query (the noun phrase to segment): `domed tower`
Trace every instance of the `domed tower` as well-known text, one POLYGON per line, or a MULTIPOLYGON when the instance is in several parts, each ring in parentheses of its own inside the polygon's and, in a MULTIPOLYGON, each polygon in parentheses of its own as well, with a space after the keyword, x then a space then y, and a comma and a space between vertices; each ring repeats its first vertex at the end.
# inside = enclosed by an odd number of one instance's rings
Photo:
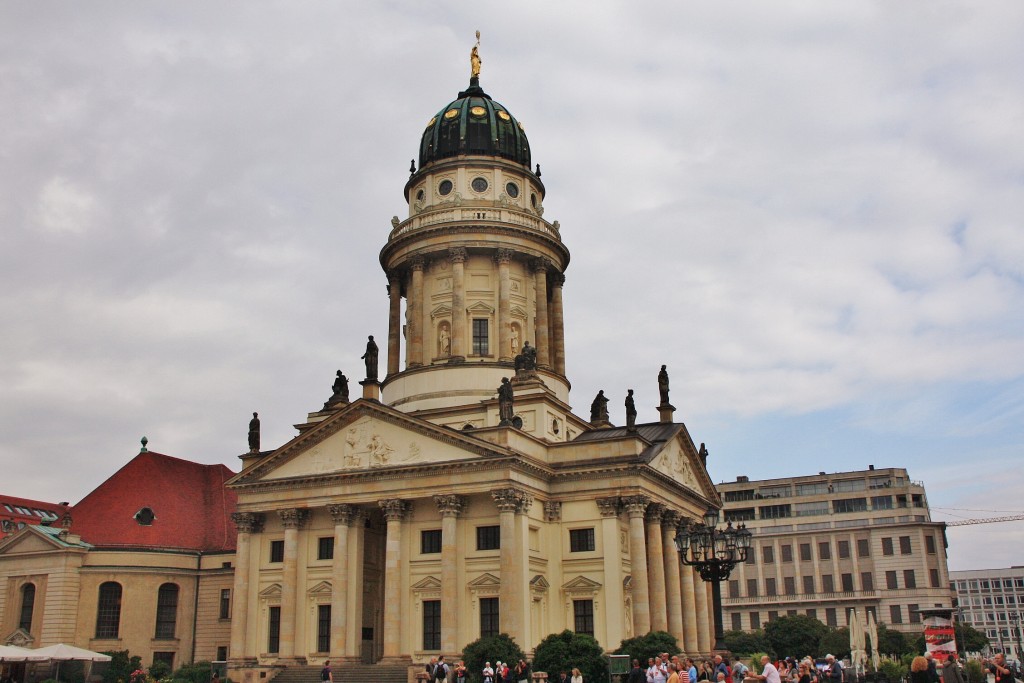
POLYGON ((544 185, 531 167, 531 152, 524 128, 508 109, 485 93, 479 82, 479 60, 474 47, 471 84, 427 122, 419 147, 419 167, 404 186, 409 216, 400 222, 397 218, 379 259, 389 281, 390 310, 386 377, 382 383, 383 402, 406 412, 469 406, 493 398, 502 378, 514 375, 513 360, 527 342, 536 349, 537 376, 555 399, 567 403, 569 386, 566 378, 561 290, 570 254, 560 239, 558 223, 543 220, 544 185))

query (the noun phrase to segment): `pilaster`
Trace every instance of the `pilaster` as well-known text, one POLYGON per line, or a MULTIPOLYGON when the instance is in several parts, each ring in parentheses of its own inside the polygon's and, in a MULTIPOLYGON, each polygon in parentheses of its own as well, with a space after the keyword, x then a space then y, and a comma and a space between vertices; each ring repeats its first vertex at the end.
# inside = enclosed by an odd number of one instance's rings
POLYGON ((513 253, 510 249, 498 249, 495 254, 494 260, 498 266, 499 283, 498 300, 498 329, 499 337, 498 341, 499 349, 498 357, 500 361, 511 361, 513 358, 511 346, 511 290, 510 263, 513 253))
POLYGON ((451 356, 448 362, 455 363, 464 362, 467 351, 468 336, 467 331, 465 290, 465 262, 467 258, 467 249, 460 247, 449 248, 449 256, 452 266, 452 328, 451 356))
MULTIPOLYGON (((598 498, 596 502, 601 519, 601 537, 603 562, 605 604, 606 615, 614 615, 623 610, 625 606, 623 584, 624 575, 619 536, 619 522, 620 502, 618 497, 598 498)), ((624 619, 605 618, 605 637, 601 640, 608 643, 619 643, 625 638, 624 619)))
POLYGON ((231 637, 229 651, 229 658, 233 666, 250 665, 255 662, 255 653, 250 654, 246 652, 246 639, 250 601, 251 537, 262 530, 264 518, 261 513, 237 512, 232 514, 232 519, 236 525, 238 532, 236 546, 234 580, 231 609, 231 637))

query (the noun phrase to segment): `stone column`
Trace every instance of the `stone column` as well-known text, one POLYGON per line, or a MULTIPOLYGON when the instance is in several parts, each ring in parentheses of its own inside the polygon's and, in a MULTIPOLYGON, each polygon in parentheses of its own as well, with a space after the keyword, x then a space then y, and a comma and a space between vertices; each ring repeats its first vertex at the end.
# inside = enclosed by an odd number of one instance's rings
POLYGON ((691 655, 700 653, 698 646, 697 617, 694 578, 695 574, 691 565, 681 565, 680 570, 680 583, 682 599, 683 639, 682 646, 684 651, 691 655))
POLYGON ((550 368, 550 347, 549 343, 550 335, 548 315, 547 272, 550 262, 545 258, 537 258, 532 265, 535 279, 536 301, 536 335, 537 363, 539 367, 550 368))
POLYGON ((457 538, 457 519, 464 506, 464 498, 454 495, 435 495, 434 500, 442 517, 441 544, 442 548, 441 571, 442 594, 441 599, 441 650, 443 654, 452 655, 458 653, 457 646, 459 606, 457 583, 458 555, 456 548, 457 538))
POLYGON ((263 525, 263 515, 256 513, 233 513, 232 518, 238 530, 231 609, 231 635, 229 657, 232 661, 239 662, 248 659, 255 660, 254 654, 247 656, 246 645, 247 622, 249 606, 249 583, 251 544, 252 534, 260 532, 263 525))
POLYGON ((510 263, 513 252, 507 249, 497 249, 494 259, 498 266, 499 280, 498 303, 498 327, 499 337, 498 341, 499 347, 498 360, 503 361, 509 361, 513 359, 511 347, 511 309, 510 298, 511 292, 510 263))
MULTIPOLYGON (((603 555, 603 565, 606 614, 615 614, 624 606, 623 574, 619 535, 619 499, 615 497, 596 499, 596 501, 601 518, 601 532, 603 555)), ((610 618, 605 620, 606 635, 601 642, 618 643, 625 639, 624 620, 610 618)))
POLYGON ((451 355, 449 362, 455 363, 464 362, 467 351, 468 336, 467 331, 464 264, 467 257, 467 249, 460 247, 449 248, 449 256, 452 266, 452 328, 451 355))
POLYGON ((408 510, 408 504, 401 499, 379 500, 379 505, 383 511, 387 524, 383 605, 384 609, 383 659, 395 662, 404 659, 401 655, 402 600, 401 565, 402 522, 408 510))
POLYGON ((699 652, 704 653, 710 652, 712 646, 711 639, 711 628, 709 620, 709 602, 706 582, 700 576, 696 571, 692 573, 695 602, 695 610, 697 637, 697 647, 699 652))
POLYGON ((334 536, 334 551, 332 567, 331 621, 330 656, 337 659, 344 657, 347 651, 348 594, 349 569, 348 544, 349 526, 355 509, 352 505, 338 504, 327 506, 335 525, 334 536))
POLYGON ((364 556, 366 511, 355 509, 350 520, 348 558, 349 571, 347 617, 347 641, 345 658, 351 661, 357 661, 361 658, 362 632, 364 556))
POLYGON ((408 367, 416 367, 423 365, 423 325, 424 321, 423 308, 424 297, 423 286, 423 279, 424 259, 420 257, 413 257, 409 262, 411 273, 411 282, 407 305, 409 310, 408 315, 408 326, 409 342, 408 367))
POLYGON ((633 606, 634 636, 648 634, 651 630, 650 605, 648 583, 647 555, 644 528, 644 514, 650 499, 642 494, 621 498, 629 519, 629 529, 633 606))
POLYGON ((519 642, 525 642, 526 621, 529 615, 524 610, 524 596, 528 595, 526 587, 526 578, 522 571, 524 564, 519 561, 526 556, 527 550, 521 543, 521 535, 516 533, 516 514, 526 512, 532 503, 532 497, 524 491, 512 487, 490 491, 499 511, 501 548, 500 554, 499 624, 501 632, 509 634, 519 642))
POLYGON ((554 365, 554 371, 560 375, 565 376, 565 350, 562 290, 565 280, 564 274, 556 272, 551 275, 552 285, 552 318, 551 322, 554 365))
POLYGON ((284 555, 283 560, 280 620, 279 659, 291 659, 295 657, 295 647, 296 621, 298 617, 297 605, 299 589, 297 583, 298 561, 298 538, 299 530, 308 518, 309 511, 301 508, 291 508, 278 511, 284 530, 284 555))
POLYGON ((387 377, 396 374, 400 370, 401 306, 401 281, 398 271, 393 270, 388 272, 389 318, 387 370, 387 377))
POLYGON ((664 508, 661 504, 653 503, 648 505, 645 515, 646 525, 646 538, 649 579, 649 597, 651 617, 651 631, 668 631, 666 587, 665 582, 664 553, 661 545, 662 541, 661 525, 664 508))
POLYGON ((680 561, 674 539, 676 527, 681 516, 678 511, 669 509, 664 512, 662 518, 661 528, 666 590, 668 631, 675 637, 679 646, 685 650, 683 646, 684 641, 683 626, 681 589, 680 584, 680 561))

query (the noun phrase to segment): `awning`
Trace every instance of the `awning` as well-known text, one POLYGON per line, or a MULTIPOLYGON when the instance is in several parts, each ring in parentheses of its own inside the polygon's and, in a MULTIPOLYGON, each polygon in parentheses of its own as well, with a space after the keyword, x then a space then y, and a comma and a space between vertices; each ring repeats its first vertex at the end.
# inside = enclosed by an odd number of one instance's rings
POLYGON ((54 645, 25 651, 37 656, 28 661, 50 660, 55 661, 69 661, 73 660, 80 661, 107 662, 111 660, 110 656, 65 644, 62 643, 54 645))

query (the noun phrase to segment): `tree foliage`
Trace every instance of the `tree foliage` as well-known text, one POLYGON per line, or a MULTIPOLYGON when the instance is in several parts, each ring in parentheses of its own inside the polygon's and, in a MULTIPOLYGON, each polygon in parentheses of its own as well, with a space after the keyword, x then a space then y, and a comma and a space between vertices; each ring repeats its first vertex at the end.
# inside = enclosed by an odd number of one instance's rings
POLYGON ((838 659, 842 659, 848 657, 851 653, 849 628, 845 627, 839 628, 827 628, 826 632, 820 638, 816 654, 811 656, 819 657, 828 654, 832 654, 838 659))
POLYGON ((613 654, 628 654, 631 659, 638 659, 645 668, 647 660, 664 652, 679 654, 679 647, 674 637, 669 633, 662 631, 653 631, 644 635, 624 640, 613 654))
POLYGON ((175 671, 173 675, 173 680, 177 683, 207 683, 211 680, 212 672, 212 665, 207 660, 190 664, 185 664, 175 671))
POLYGON ((962 652, 980 652, 990 645, 988 637, 982 632, 974 628, 969 624, 957 621, 954 626, 955 634, 958 650, 962 652))
POLYGON ((580 669, 585 683, 600 683, 608 679, 608 666, 603 650, 595 638, 589 635, 576 633, 565 629, 562 633, 548 635, 535 649, 533 664, 533 671, 541 671, 549 673, 549 680, 557 680, 557 672, 570 670, 575 667, 580 669))
POLYGON ((764 627, 764 634, 770 647, 779 657, 792 656, 799 659, 809 655, 813 657, 817 656, 819 645, 823 635, 827 634, 828 628, 823 623, 809 616, 797 614, 773 619, 764 627))
POLYGON ((493 636, 483 637, 466 645, 463 649, 463 659, 468 671, 467 675, 469 683, 482 683, 482 671, 486 662, 490 662, 492 666, 498 661, 507 662, 512 666, 520 659, 525 659, 525 655, 513 638, 503 633, 493 636))
POLYGON ((128 650, 121 651, 107 651, 102 653, 111 656, 111 660, 102 674, 103 683, 128 683, 133 672, 142 669, 141 658, 137 656, 131 656, 128 650))
POLYGON ((891 656, 899 656, 910 651, 910 646, 904 634, 897 630, 888 628, 883 624, 877 624, 878 640, 878 649, 880 654, 891 656))
POLYGON ((774 654, 763 630, 758 629, 750 632, 744 631, 729 631, 724 634, 724 641, 727 649, 735 654, 747 657, 755 653, 767 653, 771 656, 774 654))
POLYGON ((965 671, 967 679, 970 683, 987 683, 988 679, 988 675, 981 663, 977 660, 972 659, 967 661, 965 664, 965 671))

